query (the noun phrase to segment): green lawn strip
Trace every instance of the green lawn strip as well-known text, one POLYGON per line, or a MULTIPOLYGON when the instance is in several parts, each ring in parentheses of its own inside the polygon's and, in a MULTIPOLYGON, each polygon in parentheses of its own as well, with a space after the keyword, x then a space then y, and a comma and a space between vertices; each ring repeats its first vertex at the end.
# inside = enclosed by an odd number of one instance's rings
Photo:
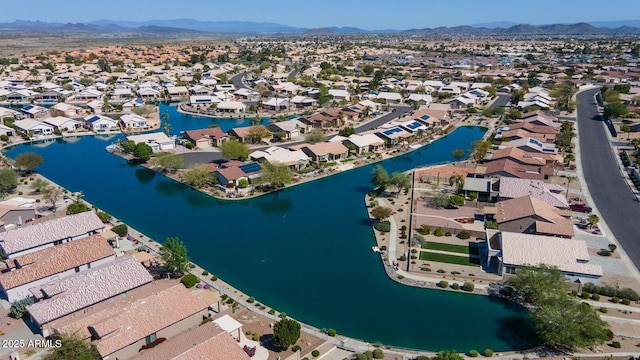
POLYGON ((435 250, 467 254, 469 253, 469 247, 465 245, 457 245, 453 244, 441 243, 428 241, 422 245, 423 249, 435 250))
POLYGON ((421 251, 419 258, 421 260, 437 262, 468 266, 479 267, 479 259, 471 259, 468 257, 444 254, 427 252, 428 251, 421 251))

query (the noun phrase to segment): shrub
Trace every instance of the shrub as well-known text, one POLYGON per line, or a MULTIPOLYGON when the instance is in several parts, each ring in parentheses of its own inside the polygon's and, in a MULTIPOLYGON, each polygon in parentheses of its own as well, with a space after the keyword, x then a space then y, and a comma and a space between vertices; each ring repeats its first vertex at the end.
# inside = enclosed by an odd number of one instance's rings
POLYGON ((451 286, 451 288, 455 290, 459 290, 460 288, 459 284, 457 283, 453 283, 451 286))
POLYGON ((614 297, 613 296, 611 300, 613 303, 617 303, 616 304, 620 302, 620 298, 619 298, 615 296, 614 297))
POLYGON ((598 309, 601 313, 605 313, 605 315, 608 311, 609 310, 605 307, 601 307, 598 309))
POLYGON ((609 244, 608 246, 609 250, 613 253, 617 248, 618 247, 614 244, 609 244))
POLYGON ((252 338, 254 339, 252 340, 258 342, 260 339, 260 335, 258 333, 254 333, 252 338))
POLYGON ((457 238, 464 240, 469 239, 470 237, 470 233, 467 231, 461 231, 461 232, 457 234, 457 238))
POLYGON ((462 274, 458 271, 451 271, 451 274, 454 275, 459 275, 462 274))
POLYGON ((274 309, 270 309, 268 312, 268 314, 274 315, 275 314, 275 310, 274 309))
POLYGON ((247 188, 249 185, 249 181, 246 179, 240 179, 238 182, 238 188, 247 188))
POLYGON ((373 359, 383 359, 384 357, 384 352, 382 350, 377 348, 378 349, 374 349, 372 353, 373 357, 373 359))
POLYGON ((248 304, 249 303, 253 303, 255 302, 255 298, 251 296, 247 299, 248 304))
POLYGON ((329 328, 327 331, 327 335, 331 337, 335 337, 337 333, 335 329, 329 328))
POLYGON ((402 255, 396 260, 401 261, 406 261, 407 259, 405 255, 402 255))
POLYGON ((438 273, 445 273, 446 271, 442 269, 438 269, 437 272, 438 273))
POLYGON ((5 141, 5 142, 9 140, 9 137, 7 135, 3 134, 4 135, 0 135, 0 139, 1 141, 5 141))
POLYGON ((610 345, 614 348, 618 349, 621 348, 621 343, 617 341, 613 341, 610 345))
POLYGON ((598 301, 600 300, 600 295, 598 294, 592 294, 591 296, 591 300, 598 301))
POLYGON ((446 231, 445 234, 446 237, 451 237, 452 235, 453 234, 449 231, 446 231))
POLYGON ((212 282, 213 281, 217 281, 218 279, 218 277, 214 275, 211 277, 212 282))
POLYGON ((23 299, 15 301, 11 303, 10 312, 10 313, 15 319, 19 319, 23 317, 27 312, 27 311, 26 307, 34 303, 33 299, 30 297, 28 297, 23 299))
POLYGON ((388 221, 382 221, 384 222, 379 222, 374 225, 374 228, 382 232, 389 232, 390 230, 390 222, 388 221))
POLYGON ((314 350, 313 350, 311 354, 312 354, 313 357, 318 357, 320 355, 320 351, 316 349, 314 350))
POLYGON ((584 299, 588 299, 590 298, 590 294, 588 292, 584 292, 584 290, 581 294, 581 298, 584 299))
POLYGON ((439 287, 444 288, 448 288, 448 282, 444 280, 441 280, 438 284, 439 287))
POLYGON ((181 280, 181 282, 186 288, 190 288, 194 286, 195 286, 198 281, 197 277, 195 275, 191 274, 186 274, 188 275, 183 276, 181 280))
POLYGON ((202 272, 203 277, 204 276, 208 276, 209 275, 208 270, 207 272, 206 270, 202 272))
POLYGON ((297 345, 294 345, 291 349, 294 353, 300 351, 301 351, 301 347, 300 346, 296 344, 297 345))
POLYGON ((422 235, 429 235, 431 231, 431 227, 427 225, 423 224, 418 230, 417 228, 417 232, 422 235))
POLYGON ((626 305, 630 305, 630 300, 626 298, 625 298, 623 299, 622 300, 622 304, 626 305))
POLYGON ((471 357, 477 357, 479 356, 479 352, 476 350, 470 350, 468 354, 471 357))
POLYGON ((463 285, 462 289, 465 291, 470 292, 474 291, 475 287, 475 285, 471 282, 465 282, 463 285))
POLYGON ((187 149, 192 149, 196 146, 191 142, 189 141, 185 141, 185 144, 184 144, 187 149))
POLYGON ((484 350, 483 355, 486 357, 492 357, 493 355, 493 350, 488 348, 484 350))
POLYGON ((112 216, 107 213, 102 211, 98 211, 96 215, 97 215, 100 220, 104 223, 108 223, 112 220, 112 216))
POLYGON ((122 238, 127 236, 128 234, 128 228, 126 224, 121 224, 113 227, 111 230, 115 233, 120 237, 122 238))
POLYGON ((441 228, 437 228, 434 232, 434 236, 439 237, 441 237, 445 235, 445 230, 441 228))

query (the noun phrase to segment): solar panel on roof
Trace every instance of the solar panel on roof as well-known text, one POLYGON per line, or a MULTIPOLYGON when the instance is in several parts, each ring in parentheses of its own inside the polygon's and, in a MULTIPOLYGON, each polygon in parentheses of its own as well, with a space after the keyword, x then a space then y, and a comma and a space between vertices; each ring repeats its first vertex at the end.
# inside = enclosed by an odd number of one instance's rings
POLYGON ((95 115, 92 117, 87 121, 92 122, 99 120, 100 118, 99 116, 95 115))
POLYGON ((261 166, 257 163, 254 162, 254 163, 247 164, 239 166, 239 167, 244 173, 248 173, 255 172, 261 170, 261 166))
POLYGON ((32 109, 33 107, 34 109, 34 105, 28 105, 26 106, 22 109, 27 111, 32 109))
POLYGON ((423 115, 419 118, 423 120, 428 120, 430 117, 431 116, 424 114, 426 115, 423 115))
POLYGON ((402 130, 402 129, 395 127, 397 128, 394 128, 384 131, 383 134, 388 135, 390 135, 394 133, 401 132, 402 130))
POLYGON ((407 125, 406 126, 412 130, 413 130, 421 126, 422 126, 422 124, 418 122, 413 122, 407 125))

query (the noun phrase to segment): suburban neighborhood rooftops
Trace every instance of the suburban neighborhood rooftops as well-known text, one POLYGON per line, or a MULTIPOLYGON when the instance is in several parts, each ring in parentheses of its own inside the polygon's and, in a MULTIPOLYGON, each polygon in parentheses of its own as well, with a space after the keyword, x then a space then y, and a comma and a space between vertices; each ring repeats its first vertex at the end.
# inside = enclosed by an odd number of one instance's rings
POLYGON ((335 142, 323 142, 305 146, 307 149, 317 156, 322 156, 330 154, 336 155, 343 154, 348 152, 348 148, 343 145, 343 144, 335 142))
POLYGON ((219 127, 214 127, 210 128, 201 129, 193 130, 188 130, 184 133, 191 139, 196 140, 204 138, 220 139, 221 138, 228 137, 228 135, 222 131, 219 127))
POLYGON ((0 283, 5 290, 9 289, 51 276, 76 267, 115 255, 113 250, 106 240, 99 234, 44 249, 39 251, 29 253, 7 260, 8 264, 10 268, 16 268, 11 271, 0 273, 0 283))
POLYGON ((499 192, 500 198, 508 199, 521 197, 529 195, 541 200, 546 203, 559 208, 568 208, 568 203, 564 196, 551 192, 548 186, 544 182, 539 180, 523 179, 508 177, 501 177, 499 185, 499 192))
POLYGON ((562 210, 550 205, 539 199, 529 195, 521 197, 502 201, 496 203, 497 213, 495 217, 497 223, 499 224, 527 217, 534 217, 538 219, 535 222, 537 232, 560 236, 571 237, 574 235, 573 223, 569 218, 571 213, 567 210, 562 210))
POLYGON ((52 220, 33 225, 26 225, 11 231, 0 233, 0 245, 6 254, 9 255, 25 250, 41 246, 55 241, 74 237, 103 229, 106 227, 93 211, 89 211, 52 220))
POLYGON ((33 294, 37 297, 45 296, 49 298, 28 306, 27 309, 34 320, 41 325, 92 305, 109 298, 150 282, 154 279, 145 268, 132 256, 124 256, 113 261, 60 280, 30 289, 33 294))
POLYGON ((501 232, 502 260, 504 264, 515 265, 534 265, 545 264, 558 267, 561 271, 573 273, 585 274, 599 276, 603 275, 602 268, 598 265, 591 264, 587 263, 590 259, 586 242, 572 239, 561 239, 545 236, 507 232, 501 232))
POLYGON ((215 323, 211 322, 188 331, 180 335, 170 339, 155 347, 144 351, 135 359, 140 360, 170 360, 213 359, 236 360, 247 360, 249 357, 232 337, 215 323))

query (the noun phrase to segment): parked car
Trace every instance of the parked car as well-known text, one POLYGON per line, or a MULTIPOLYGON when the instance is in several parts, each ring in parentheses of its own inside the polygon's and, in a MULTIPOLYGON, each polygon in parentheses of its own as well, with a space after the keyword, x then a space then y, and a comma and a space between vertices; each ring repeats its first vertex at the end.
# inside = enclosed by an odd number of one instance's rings
POLYGON ((570 204, 569 206, 572 211, 586 213, 590 213, 592 212, 592 208, 584 204, 578 203, 574 203, 576 204, 570 204))

